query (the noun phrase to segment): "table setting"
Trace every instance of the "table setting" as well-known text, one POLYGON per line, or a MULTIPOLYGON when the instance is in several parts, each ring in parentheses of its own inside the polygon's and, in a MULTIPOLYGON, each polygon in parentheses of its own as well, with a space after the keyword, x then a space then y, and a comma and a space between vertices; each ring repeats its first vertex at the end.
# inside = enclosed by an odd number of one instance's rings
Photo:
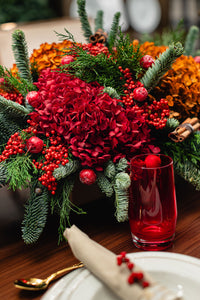
POLYGON ((0 256, 2 268, 2 299, 77 300, 81 299, 96 300, 104 298, 108 300, 181 300, 198 299, 200 264, 199 201, 200 179, 200 137, 199 130, 200 56, 194 46, 200 31, 194 24, 187 33, 177 29, 176 39, 165 45, 165 33, 156 41, 139 41, 122 32, 119 13, 114 14, 110 32, 105 32, 103 24, 103 11, 97 11, 94 31, 90 25, 84 0, 77 0, 78 13, 86 43, 76 41, 68 29, 64 27, 64 33, 55 32, 60 42, 49 44, 45 42, 29 56, 26 38, 22 30, 16 29, 12 35, 12 49, 16 62, 10 70, 0 65, 0 137, 1 141, 0 162, 0 187, 9 191, 20 201, 18 190, 26 191, 26 198, 21 205, 23 212, 18 220, 11 225, 7 224, 0 229, 1 243, 0 256))

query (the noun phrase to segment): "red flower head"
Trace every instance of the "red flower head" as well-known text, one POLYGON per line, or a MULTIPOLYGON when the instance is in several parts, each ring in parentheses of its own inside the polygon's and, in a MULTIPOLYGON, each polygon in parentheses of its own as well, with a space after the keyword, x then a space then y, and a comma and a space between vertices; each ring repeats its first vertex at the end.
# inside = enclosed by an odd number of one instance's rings
POLYGON ((117 99, 113 99, 107 94, 102 92, 103 88, 96 83, 87 83, 78 78, 74 78, 66 74, 47 69, 42 72, 37 84, 39 96, 37 103, 34 100, 34 105, 35 111, 30 114, 33 122, 38 124, 38 132, 44 134, 53 132, 62 137, 69 146, 73 155, 81 160, 82 165, 86 166, 99 168, 102 164, 110 159, 116 160, 124 156, 130 158, 137 152, 145 151, 145 149, 150 140, 149 131, 144 118, 136 113, 134 107, 130 107, 125 109, 119 105, 117 99))

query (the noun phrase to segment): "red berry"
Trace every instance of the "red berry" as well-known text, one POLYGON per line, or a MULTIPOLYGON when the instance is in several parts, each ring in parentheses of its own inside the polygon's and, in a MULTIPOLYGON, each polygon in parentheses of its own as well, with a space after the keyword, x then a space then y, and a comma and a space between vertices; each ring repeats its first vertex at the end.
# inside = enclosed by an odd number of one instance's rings
POLYGON ((133 96, 136 101, 142 102, 147 98, 148 94, 147 90, 145 89, 147 88, 142 87, 139 87, 135 88, 133 92, 133 96))
POLYGON ((140 65, 145 69, 147 69, 152 66, 152 65, 155 61, 152 56, 148 55, 144 55, 141 59, 140 61, 140 65))
POLYGON ((200 56, 196 56, 195 55, 194 60, 196 63, 200 63, 200 56))
POLYGON ((147 168, 149 168, 160 167, 161 165, 161 160, 159 156, 155 155, 148 155, 145 159, 145 164, 147 168))
POLYGON ((31 105, 34 106, 34 102, 35 103, 38 101, 39 97, 39 93, 36 91, 32 91, 28 93, 26 97, 26 101, 31 105))
POLYGON ((93 184, 96 180, 96 176, 95 172, 91 169, 84 169, 80 172, 79 177, 81 182, 85 184, 89 185, 93 184))
POLYGON ((43 144, 44 146, 43 140, 35 136, 33 136, 29 138, 26 143, 27 150, 31 153, 38 153, 42 151, 43 149, 43 144))
POLYGON ((74 57, 70 55, 65 55, 67 56, 62 57, 61 62, 62 65, 64 65, 68 64, 73 61, 74 61, 74 57))

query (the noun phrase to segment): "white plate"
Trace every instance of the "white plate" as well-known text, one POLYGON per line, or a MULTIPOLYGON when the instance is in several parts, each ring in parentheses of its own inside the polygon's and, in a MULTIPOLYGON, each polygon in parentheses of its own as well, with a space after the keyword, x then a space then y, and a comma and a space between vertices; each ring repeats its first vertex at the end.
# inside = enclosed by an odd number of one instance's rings
MULTIPOLYGON (((139 252, 137 253, 128 254, 129 258, 158 281, 173 291, 183 293, 183 300, 199 300, 200 284, 200 260, 189 256, 167 252, 139 252)), ((86 269, 84 268, 72 272, 61 279, 48 290, 42 298, 42 300, 81 300, 85 299, 90 300, 119 300, 107 287, 86 269)))

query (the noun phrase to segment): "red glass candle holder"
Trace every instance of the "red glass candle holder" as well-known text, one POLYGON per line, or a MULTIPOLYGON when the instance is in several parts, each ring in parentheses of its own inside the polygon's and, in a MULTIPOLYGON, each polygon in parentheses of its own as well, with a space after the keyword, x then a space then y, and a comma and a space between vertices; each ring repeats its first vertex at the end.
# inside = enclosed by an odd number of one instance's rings
POLYGON ((144 250, 162 250, 170 247, 174 239, 177 217, 177 211, 175 187, 174 179, 173 162, 171 158, 165 155, 160 154, 154 156, 146 154, 144 155, 139 155, 132 158, 130 167, 131 185, 130 190, 129 213, 129 220, 133 242, 135 246, 144 250), (151 158, 149 163, 149 157, 151 158))

